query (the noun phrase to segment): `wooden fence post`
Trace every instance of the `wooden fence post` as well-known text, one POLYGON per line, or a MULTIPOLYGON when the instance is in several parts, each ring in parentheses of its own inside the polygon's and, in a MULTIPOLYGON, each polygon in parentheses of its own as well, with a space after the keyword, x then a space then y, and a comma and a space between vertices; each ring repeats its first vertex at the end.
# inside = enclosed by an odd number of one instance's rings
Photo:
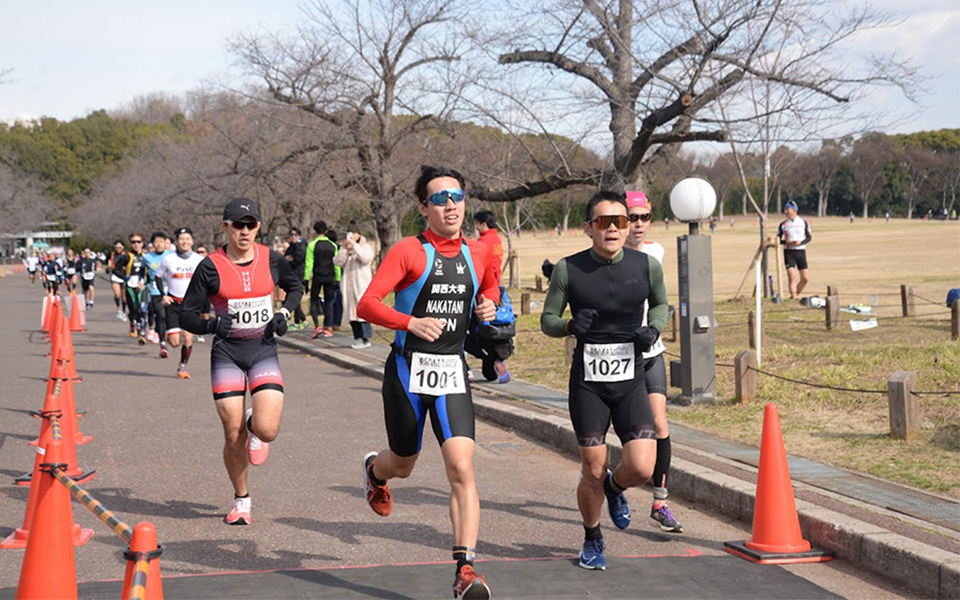
POLYGON ((538 293, 542 293, 544 291, 543 288, 543 280, 542 276, 538 275, 535 278, 535 288, 538 293))
POLYGON ((531 295, 527 292, 523 292, 521 295, 521 314, 526 315, 531 314, 531 295))
POLYGON ((756 353, 749 350, 739 351, 735 358, 735 397, 739 402, 744 403, 752 402, 757 398, 756 393, 758 376, 756 370, 757 366, 756 353))
POLYGON ((917 398, 913 393, 917 382, 916 372, 908 371, 894 371, 888 381, 888 397, 891 435, 896 438, 910 441, 916 438, 919 432, 919 414, 917 398))
POLYGON ((508 261, 508 275, 509 287, 520 287, 519 278, 518 254, 516 251, 512 251, 509 256, 508 261))
POLYGON ((831 330, 839 326, 839 300, 838 296, 828 296, 826 299, 826 308, 825 312, 826 316, 826 329, 831 330))
POLYGON ((838 287, 834 284, 828 284, 827 287, 827 296, 839 296, 839 291, 838 287))
POLYGON ((679 342, 679 315, 678 311, 674 308, 671 319, 672 342, 679 342))
POLYGON ((571 365, 573 361, 574 351, 576 344, 576 336, 569 336, 565 338, 565 365, 571 365))
POLYGON ((755 350, 757 346, 757 333, 755 330, 755 314, 753 310, 749 310, 748 313, 747 332, 748 330, 748 340, 749 348, 755 350))
POLYGON ((916 313, 915 308, 914 290, 912 285, 901 284, 902 317, 914 317, 916 313))
POLYGON ((951 339, 954 340, 960 339, 960 299, 955 299, 951 304, 951 339))

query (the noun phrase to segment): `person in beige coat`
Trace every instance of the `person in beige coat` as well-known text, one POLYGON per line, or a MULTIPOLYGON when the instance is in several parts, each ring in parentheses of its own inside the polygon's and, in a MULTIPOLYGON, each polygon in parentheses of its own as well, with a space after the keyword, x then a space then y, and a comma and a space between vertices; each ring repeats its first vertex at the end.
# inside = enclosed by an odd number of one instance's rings
POLYGON ((372 333, 370 324, 357 316, 357 304, 369 285, 372 278, 371 264, 374 256, 374 249, 360 233, 347 233, 346 237, 341 250, 334 258, 334 264, 342 269, 341 286, 341 291, 343 298, 343 305, 350 323, 355 341, 351 346, 355 350, 369 347, 372 333))

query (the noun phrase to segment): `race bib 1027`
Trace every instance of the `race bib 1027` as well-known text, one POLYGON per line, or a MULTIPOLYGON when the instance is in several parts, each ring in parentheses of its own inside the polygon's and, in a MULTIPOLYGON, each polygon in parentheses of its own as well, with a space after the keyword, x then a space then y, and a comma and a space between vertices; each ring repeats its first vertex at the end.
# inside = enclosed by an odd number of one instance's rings
POLYGON ((629 343, 599 344, 584 344, 583 357, 584 377, 585 381, 604 382, 611 382, 628 381, 634 378, 635 349, 633 342, 629 343))
POLYGON ((440 355, 420 353, 413 353, 410 360, 410 377, 409 392, 437 396, 452 394, 462 394, 466 392, 463 364, 460 355, 440 355))

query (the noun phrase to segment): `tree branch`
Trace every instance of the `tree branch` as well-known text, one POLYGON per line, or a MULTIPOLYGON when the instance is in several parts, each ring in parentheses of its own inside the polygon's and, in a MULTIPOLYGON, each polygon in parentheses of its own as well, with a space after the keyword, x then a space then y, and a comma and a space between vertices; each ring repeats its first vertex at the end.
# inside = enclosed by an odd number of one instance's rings
POLYGON ((596 68, 573 60, 559 52, 543 50, 530 50, 526 51, 516 50, 513 53, 499 55, 498 64, 516 64, 524 62, 546 63, 551 64, 567 72, 584 78, 593 83, 609 96, 614 95, 613 84, 596 68))
POLYGON ((525 182, 521 185, 503 190, 493 191, 484 187, 472 187, 467 191, 472 197, 489 202, 508 202, 537 196, 576 185, 584 185, 599 186, 603 176, 603 172, 598 170, 577 170, 564 175, 554 174, 542 180, 533 182, 525 182))

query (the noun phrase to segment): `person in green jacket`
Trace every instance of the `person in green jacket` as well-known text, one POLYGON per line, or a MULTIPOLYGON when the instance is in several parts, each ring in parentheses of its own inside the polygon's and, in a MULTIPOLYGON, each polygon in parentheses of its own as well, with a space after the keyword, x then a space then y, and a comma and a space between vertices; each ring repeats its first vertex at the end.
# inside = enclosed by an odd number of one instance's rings
POLYGON ((339 268, 334 264, 334 258, 339 250, 338 245, 327 237, 328 228, 325 222, 321 220, 314 224, 313 228, 317 236, 307 245, 305 268, 305 280, 310 282, 310 313, 315 329, 309 338, 313 339, 319 336, 329 337, 333 335, 331 327, 333 323, 333 299, 336 292, 339 268), (323 313, 323 323, 318 322, 321 306, 323 313), (321 304, 320 295, 322 290, 324 300, 321 304))

